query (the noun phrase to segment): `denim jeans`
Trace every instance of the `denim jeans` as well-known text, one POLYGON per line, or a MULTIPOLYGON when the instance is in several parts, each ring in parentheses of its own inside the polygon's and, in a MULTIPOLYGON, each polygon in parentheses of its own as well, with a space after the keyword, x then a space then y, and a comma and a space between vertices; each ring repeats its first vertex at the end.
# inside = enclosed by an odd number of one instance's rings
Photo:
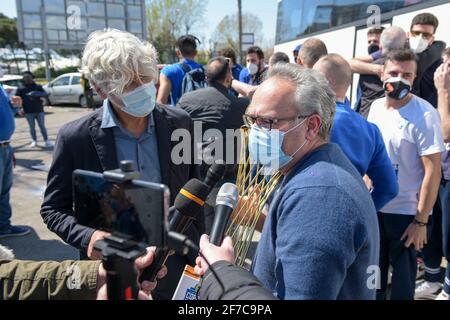
POLYGON ((34 141, 37 141, 35 126, 35 122, 37 121, 39 127, 44 140, 45 141, 49 140, 48 139, 47 131, 45 127, 45 116, 44 112, 40 112, 42 113, 29 113, 25 114, 25 116, 28 122, 31 136, 34 141))
POLYGON ((10 220, 12 212, 10 204, 10 191, 12 186, 13 180, 13 160, 12 149, 10 146, 0 147, 0 212, 0 233, 8 230, 10 226, 10 220))

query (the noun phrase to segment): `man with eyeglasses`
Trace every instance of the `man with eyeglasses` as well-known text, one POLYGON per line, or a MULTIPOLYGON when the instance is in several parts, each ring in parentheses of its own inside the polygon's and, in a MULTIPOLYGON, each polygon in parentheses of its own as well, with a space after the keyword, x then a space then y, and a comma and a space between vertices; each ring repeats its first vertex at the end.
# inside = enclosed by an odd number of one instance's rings
MULTIPOLYGON (((247 125, 251 128, 249 138, 249 151, 252 159, 264 165, 269 172, 279 170, 284 177, 272 201, 252 267, 253 274, 279 299, 293 300, 336 299, 375 299, 376 284, 366 285, 378 263, 379 238, 375 206, 358 172, 337 145, 328 142, 335 112, 335 95, 322 75, 316 71, 292 64, 275 64, 269 71, 267 80, 257 89, 244 118, 247 125)), ((230 255, 218 249, 216 253, 220 260, 230 261, 230 255)), ((203 270, 203 264, 198 259, 199 270, 203 270)))

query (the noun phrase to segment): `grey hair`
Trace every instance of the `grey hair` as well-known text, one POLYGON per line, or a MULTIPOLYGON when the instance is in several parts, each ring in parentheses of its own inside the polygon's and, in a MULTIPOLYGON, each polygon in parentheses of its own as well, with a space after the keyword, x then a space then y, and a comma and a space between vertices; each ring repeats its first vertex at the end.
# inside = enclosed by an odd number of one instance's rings
POLYGON ((405 48, 405 45, 407 40, 407 36, 405 31, 401 28, 397 26, 391 26, 383 31, 380 38, 380 43, 382 47, 384 55, 394 50, 405 48))
POLYGON ((296 86, 295 101, 297 107, 301 115, 308 116, 315 114, 319 115, 322 121, 321 127, 319 130, 319 136, 328 142, 336 110, 336 97, 334 92, 330 87, 325 77, 320 73, 314 70, 305 68, 296 64, 277 64, 270 68, 267 79, 276 77, 286 80, 292 83, 296 86))
POLYGON ((89 80, 93 82, 106 94, 110 94, 121 95, 126 87, 134 82, 138 79, 149 78, 156 81, 159 74, 157 64, 158 55, 156 49, 150 43, 141 41, 133 34, 115 29, 104 29, 90 34, 86 45, 83 54, 81 66, 81 71, 89 80))

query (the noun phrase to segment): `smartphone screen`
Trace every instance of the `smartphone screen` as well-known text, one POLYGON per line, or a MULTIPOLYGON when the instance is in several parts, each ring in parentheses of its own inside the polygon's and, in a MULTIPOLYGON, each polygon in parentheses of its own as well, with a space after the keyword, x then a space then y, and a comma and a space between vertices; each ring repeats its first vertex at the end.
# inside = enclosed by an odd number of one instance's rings
POLYGON ((150 246, 164 247, 166 243, 168 211, 170 195, 167 186, 136 180, 128 181, 124 183, 117 183, 103 179, 103 174, 80 170, 76 170, 73 175, 73 193, 75 217, 78 223, 95 229, 110 232, 119 236, 124 235, 130 237, 135 241, 144 243, 150 246))

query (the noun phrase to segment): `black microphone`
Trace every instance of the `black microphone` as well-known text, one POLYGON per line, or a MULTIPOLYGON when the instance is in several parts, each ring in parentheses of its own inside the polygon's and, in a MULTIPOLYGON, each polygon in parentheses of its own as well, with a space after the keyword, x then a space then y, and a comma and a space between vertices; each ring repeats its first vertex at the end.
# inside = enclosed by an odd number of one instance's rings
MULTIPOLYGON (((175 200, 175 213, 170 221, 169 230, 183 234, 190 225, 195 216, 200 212, 209 193, 209 186, 197 179, 192 179, 181 189, 175 200)), ((164 264, 168 257, 171 249, 165 248, 157 248, 155 254, 154 262, 149 267, 144 270, 139 279, 140 282, 145 281, 154 281, 158 272, 164 264)))
POLYGON ((209 193, 212 190, 219 180, 221 180, 225 175, 227 168, 226 164, 222 161, 218 160, 210 167, 204 180, 204 183, 209 186, 209 193))
POLYGON ((226 227, 228 224, 229 218, 231 214, 234 210, 238 202, 239 193, 236 185, 229 183, 222 186, 217 196, 216 201, 215 212, 215 216, 213 224, 210 235, 210 243, 211 243, 217 246, 220 246, 222 242, 226 227))
MULTIPOLYGON (((226 170, 226 165, 223 163, 216 163, 209 168, 204 183, 197 179, 190 180, 180 191, 175 200, 175 212, 170 221, 169 226, 169 230, 183 235, 191 225, 193 221, 201 210, 205 203, 207 197, 218 181, 223 178, 226 170)), ((156 248, 154 263, 144 270, 139 279, 140 282, 147 281, 154 281, 160 268, 165 264, 171 250, 167 248, 156 248)))

